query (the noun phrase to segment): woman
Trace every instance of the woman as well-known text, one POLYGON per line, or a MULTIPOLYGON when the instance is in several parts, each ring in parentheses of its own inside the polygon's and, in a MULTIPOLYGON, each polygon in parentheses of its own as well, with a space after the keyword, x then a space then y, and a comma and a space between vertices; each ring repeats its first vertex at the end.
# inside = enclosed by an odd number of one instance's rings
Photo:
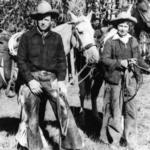
POLYGON ((114 19, 111 22, 117 30, 116 34, 106 41, 102 55, 102 62, 104 66, 105 70, 104 75, 105 81, 105 85, 104 104, 103 121, 102 128, 100 134, 100 141, 109 144, 111 143, 112 147, 115 146, 119 146, 119 144, 121 137, 125 140, 129 149, 136 149, 136 103, 135 96, 137 92, 137 87, 139 79, 139 72, 135 66, 139 65, 147 69, 150 67, 141 59, 138 47, 137 40, 133 36, 129 34, 130 27, 133 23, 137 23, 137 20, 129 14, 125 12, 122 12, 114 19))

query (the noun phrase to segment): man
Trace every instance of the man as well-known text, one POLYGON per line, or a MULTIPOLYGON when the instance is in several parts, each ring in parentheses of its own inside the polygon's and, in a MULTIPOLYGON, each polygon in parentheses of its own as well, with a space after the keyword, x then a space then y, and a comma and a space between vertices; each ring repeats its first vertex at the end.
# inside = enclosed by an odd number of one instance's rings
POLYGON ((136 18, 132 17, 129 13, 123 12, 111 21, 111 22, 117 30, 116 34, 106 41, 102 55, 102 62, 105 69, 104 75, 105 83, 104 106, 103 121, 102 128, 100 134, 100 141, 107 144, 111 144, 111 147, 115 149, 119 146, 119 143, 122 136, 127 145, 129 150, 136 150, 136 116, 137 112, 136 107, 136 101, 135 97, 138 90, 138 86, 140 79, 139 69, 135 67, 139 65, 147 69, 150 67, 146 64, 144 62, 140 56, 137 40, 129 34, 130 25, 137 22, 136 18))
POLYGON ((66 99, 67 90, 64 82, 66 74, 66 60, 62 40, 60 35, 50 30, 51 22, 51 17, 59 16, 57 12, 51 9, 51 7, 49 3, 45 1, 41 1, 37 7, 37 11, 31 14, 31 16, 36 22, 36 27, 30 31, 27 31, 22 37, 19 45, 18 52, 18 65, 20 74, 22 78, 23 86, 21 86, 19 98, 21 102, 22 106, 22 121, 19 128, 16 138, 19 144, 18 149, 23 148, 31 150, 41 150, 46 145, 46 141, 43 136, 41 129, 39 127, 39 110, 41 102, 45 101, 48 99, 53 109, 54 113, 56 117, 59 122, 61 134, 60 146, 65 149, 81 149, 83 143, 72 114, 66 99))

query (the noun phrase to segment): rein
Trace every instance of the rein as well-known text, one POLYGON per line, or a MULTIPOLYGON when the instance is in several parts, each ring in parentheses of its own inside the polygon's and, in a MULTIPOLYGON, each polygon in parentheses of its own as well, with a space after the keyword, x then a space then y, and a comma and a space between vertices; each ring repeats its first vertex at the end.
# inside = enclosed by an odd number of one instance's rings
POLYGON ((88 67, 89 67, 91 68, 89 72, 84 78, 79 81, 78 80, 78 84, 80 84, 89 77, 92 73, 94 69, 91 65, 90 67, 89 65, 90 64, 86 63, 79 72, 80 73, 76 73, 78 74, 71 80, 70 81, 68 84, 68 86, 72 84, 75 80, 77 78, 78 78, 81 73, 88 67))
MULTIPOLYGON (((124 102, 127 103, 132 100, 134 100, 132 99, 136 96, 141 84, 140 82, 139 86, 137 82, 136 86, 136 90, 134 94, 127 100, 124 102)), ((147 69, 142 67, 137 64, 132 63, 132 65, 147 73, 150 74, 150 71, 147 69)), ((124 80, 122 84, 123 84, 122 87, 123 85, 122 90, 123 92, 124 90, 124 88, 126 83, 125 79, 126 80, 124 76, 124 80)), ((125 72, 124 75, 126 74, 125 72)), ((124 91, 123 94, 124 95, 124 91)), ((123 97, 124 100, 124 96, 123 97)))
POLYGON ((150 74, 150 70, 147 69, 140 66, 136 64, 134 64, 135 66, 141 70, 146 72, 146 73, 150 74))

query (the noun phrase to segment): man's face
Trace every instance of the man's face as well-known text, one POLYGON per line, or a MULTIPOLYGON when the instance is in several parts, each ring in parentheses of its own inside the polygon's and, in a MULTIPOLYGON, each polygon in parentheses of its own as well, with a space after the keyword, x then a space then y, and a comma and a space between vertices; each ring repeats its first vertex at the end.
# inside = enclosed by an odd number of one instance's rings
POLYGON ((118 33, 121 37, 127 35, 127 34, 129 30, 129 26, 127 22, 123 22, 123 23, 118 24, 117 29, 118 29, 118 33))
POLYGON ((39 27, 41 31, 45 31, 50 27, 51 23, 51 16, 45 16, 47 17, 42 18, 44 19, 38 20, 38 27, 39 27))

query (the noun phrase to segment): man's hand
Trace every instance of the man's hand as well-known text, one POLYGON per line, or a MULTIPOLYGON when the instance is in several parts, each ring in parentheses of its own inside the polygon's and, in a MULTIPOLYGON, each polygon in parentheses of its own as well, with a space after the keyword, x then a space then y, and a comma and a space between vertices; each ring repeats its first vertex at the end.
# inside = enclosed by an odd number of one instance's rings
POLYGON ((64 81, 58 81, 58 88, 60 91, 66 95, 67 95, 67 88, 64 81))
POLYGON ((30 81, 29 80, 29 84, 28 82, 29 87, 34 94, 38 94, 42 93, 42 88, 40 83, 34 79, 30 81))

